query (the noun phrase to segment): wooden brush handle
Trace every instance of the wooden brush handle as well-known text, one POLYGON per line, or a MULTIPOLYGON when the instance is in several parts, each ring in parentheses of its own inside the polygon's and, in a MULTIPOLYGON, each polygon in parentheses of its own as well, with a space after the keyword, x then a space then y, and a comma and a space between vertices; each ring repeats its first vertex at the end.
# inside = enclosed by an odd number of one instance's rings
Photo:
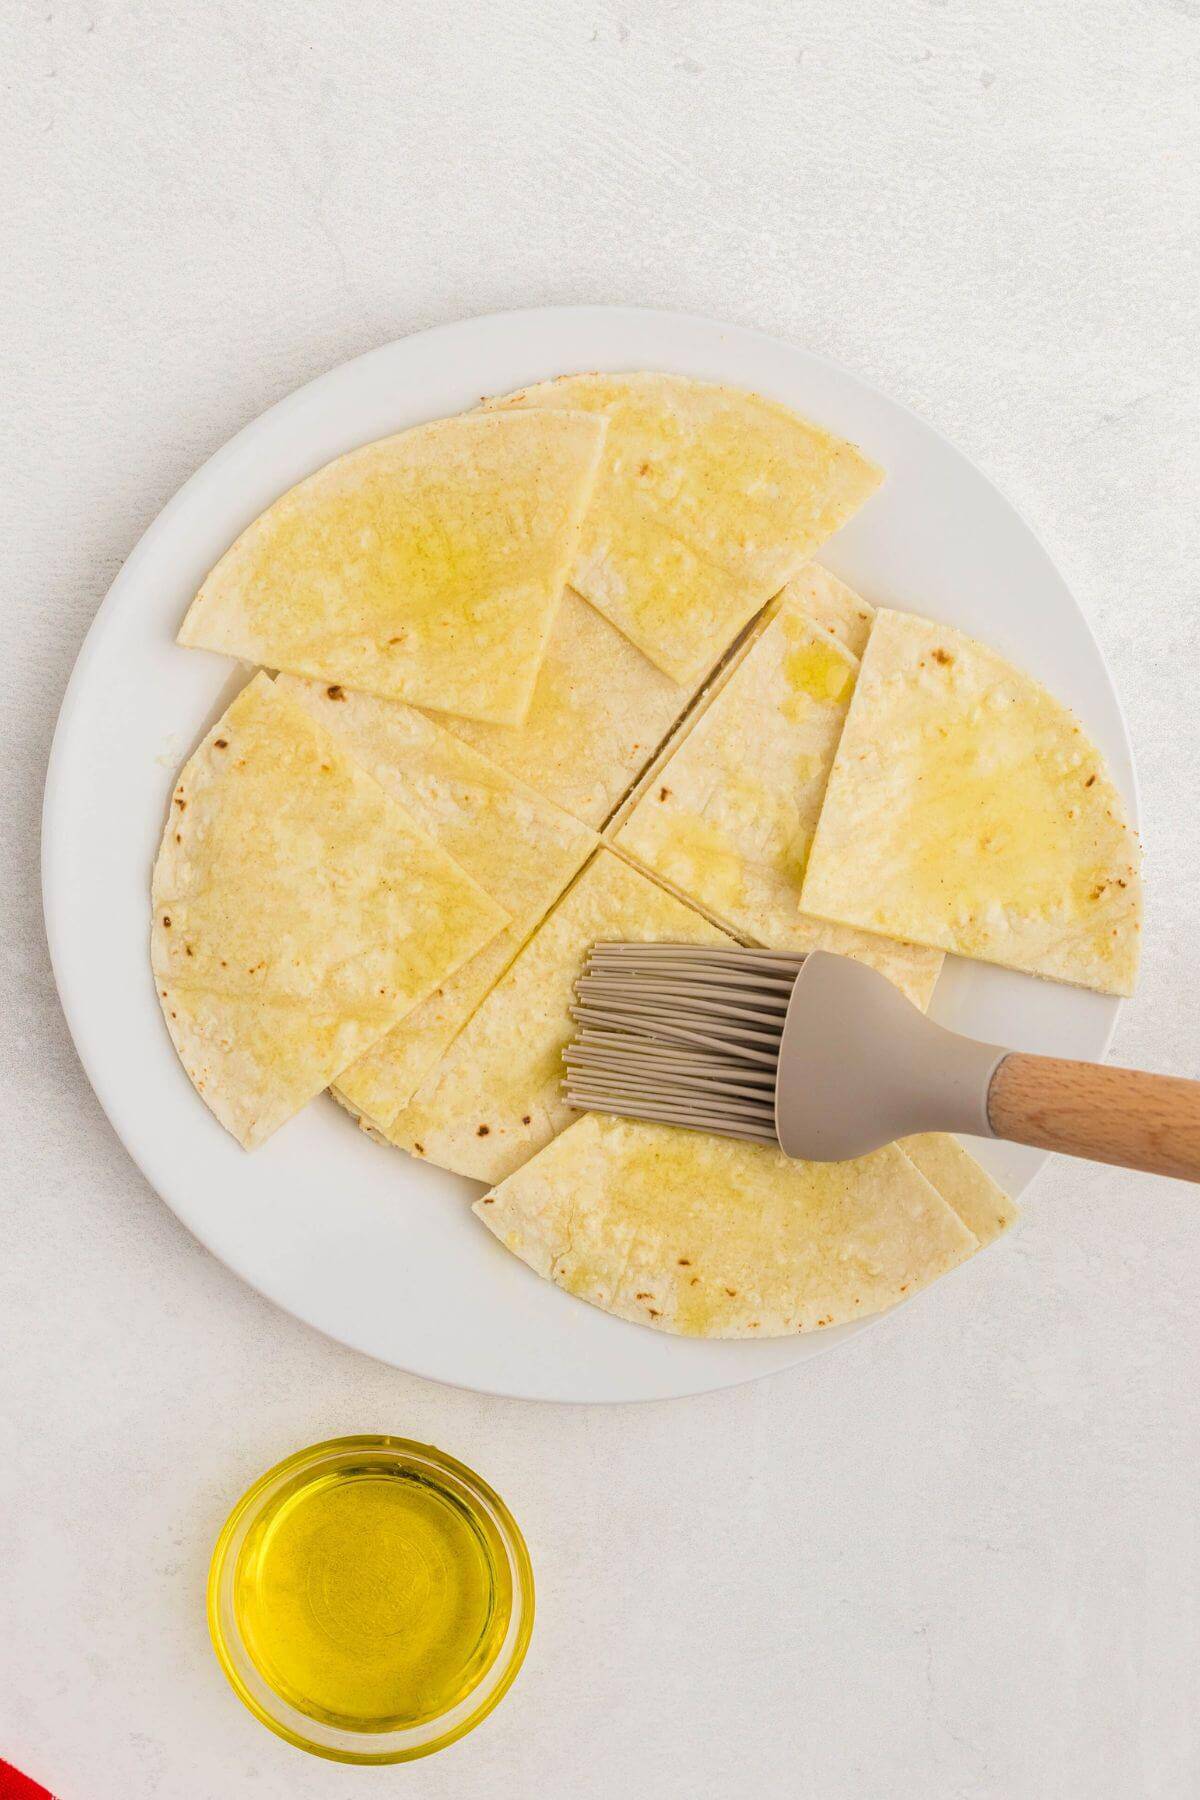
POLYGON ((1128 1168, 1200 1182, 1200 1081, 1022 1053, 1010 1053, 1000 1062, 991 1079, 987 1100, 988 1119, 997 1137, 1128 1168))

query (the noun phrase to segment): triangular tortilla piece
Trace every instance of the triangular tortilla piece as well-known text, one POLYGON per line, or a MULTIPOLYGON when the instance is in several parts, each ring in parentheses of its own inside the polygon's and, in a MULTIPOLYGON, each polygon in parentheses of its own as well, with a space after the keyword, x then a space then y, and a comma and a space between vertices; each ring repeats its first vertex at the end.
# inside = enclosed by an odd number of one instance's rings
POLYGON ((624 823, 659 777, 659 772, 674 755, 727 684, 779 610, 777 597, 758 613, 698 690, 650 761, 629 789, 606 823, 602 836, 612 846, 624 823))
POLYGON ((802 890, 803 910, 839 923, 907 938, 959 954, 1117 995, 1131 992, 1137 965, 1141 905, 1138 844, 1102 758, 1071 713, 1041 686, 989 648, 943 625, 908 614, 879 610, 829 783, 802 890))
POLYGON ((536 932, 386 1134, 394 1143, 445 1167, 484 1181, 499 1181, 549 1141, 576 1116, 562 1097, 562 1053, 571 1035, 572 986, 588 948, 597 940, 728 943, 723 933, 608 850, 601 849, 536 932))
POLYGON ((870 633, 876 609, 825 568, 815 562, 808 564, 784 589, 780 597, 782 602, 803 612, 856 657, 862 658, 870 633))
POLYGON ((295 1002, 392 1023, 503 929, 508 916, 346 752, 333 736, 260 674, 239 694, 184 768, 176 785, 153 878, 152 965, 161 984, 295 1002))
POLYGON ((895 1145, 858 1160, 831 1164, 793 1162, 779 1150, 631 1120, 586 1115, 475 1205, 476 1213, 506 1246, 544 1278, 620 1317, 683 1335, 718 1338, 773 1337, 820 1328, 867 1316, 901 1300, 971 1255, 977 1238, 895 1145))
POLYGON ((411 816, 508 914, 511 923, 339 1076, 338 1088, 355 1110, 378 1122, 393 1119, 600 841, 594 832, 408 704, 283 675, 275 686, 314 716, 411 816))
POLYGON ((1019 1209, 971 1154, 951 1135, 944 1133, 927 1133, 901 1140, 900 1147, 921 1173, 938 1191, 978 1240, 981 1248, 987 1246, 1011 1227, 1019 1216, 1019 1209))
POLYGON ((249 1148, 263 1140, 502 928, 507 916, 318 723, 260 674, 242 691, 188 762, 176 785, 153 879, 152 963, 168 1027, 190 1078, 221 1122, 249 1148))
POLYGON ((168 1029, 188 1077, 217 1119, 247 1149, 255 1148, 320 1092, 379 1036, 379 1020, 320 1011, 304 1005, 160 985, 158 990, 168 1029))
MULTIPOLYGON (((696 725, 775 618, 785 609, 803 615, 854 655, 857 670, 858 653, 847 639, 859 635, 857 622, 861 623, 861 640, 864 644, 875 609, 814 563, 808 563, 804 572, 773 597, 744 631, 704 684, 637 781, 633 784, 604 827, 604 838, 613 844, 623 824, 696 725), (832 591, 840 588, 841 597, 832 591)), ((658 878, 665 880, 660 869, 656 871, 658 878)))
POLYGON ((609 426, 601 469, 570 579, 573 585, 670 676, 686 685, 708 668, 758 609, 795 574, 816 548, 852 516, 877 488, 883 475, 854 447, 779 404, 752 393, 673 374, 580 374, 542 383, 489 403, 493 408, 581 408, 607 417, 609 426))
POLYGON ((943 960, 940 952, 806 917, 798 908, 806 860, 855 682, 857 659, 791 605, 782 605, 653 780, 616 834, 614 843, 748 941, 772 948, 798 950, 824 949, 855 957, 876 967, 920 1005, 927 1004, 943 960))
POLYGON ((682 687, 656 667, 621 633, 571 588, 567 588, 551 633, 525 722, 516 728, 447 716, 439 720, 446 728, 585 823, 600 829, 704 682, 704 676, 682 687))
POLYGON ((178 641, 302 675, 481 719, 518 724, 524 719, 592 491, 605 422, 581 411, 502 416, 476 413, 415 428, 343 455, 286 493, 248 527, 207 577, 184 620, 178 641))

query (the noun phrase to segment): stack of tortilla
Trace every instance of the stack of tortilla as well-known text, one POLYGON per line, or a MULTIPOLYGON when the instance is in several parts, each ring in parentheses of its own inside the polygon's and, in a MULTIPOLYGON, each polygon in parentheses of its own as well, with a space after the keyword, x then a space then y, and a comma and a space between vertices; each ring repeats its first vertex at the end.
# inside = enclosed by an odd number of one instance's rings
POLYGON ((1117 993, 1133 980, 1139 907, 1136 844, 1100 759, 1064 708, 993 652, 916 616, 874 609, 809 557, 869 497, 883 477, 855 448, 768 399, 686 377, 639 374, 566 376, 348 453, 284 495, 243 533, 203 583, 180 639, 280 673, 255 675, 182 771, 154 873, 153 967, 167 1022, 186 1071, 219 1121, 251 1148, 327 1086, 383 1142, 493 1186, 474 1209, 501 1241, 545 1277, 622 1317, 681 1334, 732 1337, 810 1330, 875 1312, 924 1286, 1006 1229, 1015 1209, 954 1139, 926 1136, 841 1166, 793 1164, 776 1151, 566 1109, 560 1079, 573 981, 588 945, 602 938, 828 948, 872 963, 924 1007, 947 951, 1117 993))

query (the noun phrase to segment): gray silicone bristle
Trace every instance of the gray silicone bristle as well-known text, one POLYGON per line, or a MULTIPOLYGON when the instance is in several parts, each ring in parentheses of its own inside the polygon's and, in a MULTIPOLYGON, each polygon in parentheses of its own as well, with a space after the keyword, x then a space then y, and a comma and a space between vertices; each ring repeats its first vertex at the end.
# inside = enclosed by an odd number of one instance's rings
POLYGON ((775 1095, 781 1033, 803 955, 762 950, 681 945, 600 943, 594 946, 576 983, 572 1016, 579 1029, 564 1055, 566 1100, 572 1108, 621 1114, 769 1144, 776 1142, 775 1095))

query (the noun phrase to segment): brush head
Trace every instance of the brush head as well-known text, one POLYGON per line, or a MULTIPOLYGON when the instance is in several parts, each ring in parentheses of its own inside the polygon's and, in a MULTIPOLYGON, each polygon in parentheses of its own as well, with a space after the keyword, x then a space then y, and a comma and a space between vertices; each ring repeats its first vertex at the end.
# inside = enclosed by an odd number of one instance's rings
POLYGON ((573 1108, 622 1114, 764 1143, 777 1143, 775 1099, 782 1032, 796 979, 805 959, 802 954, 686 945, 599 943, 591 949, 575 988, 576 1037, 564 1053, 566 1100, 573 1108))
POLYGON ((604 943, 594 945, 575 986, 576 1036, 565 1052, 565 1100, 574 1108, 629 1116, 781 1147, 792 1157, 829 1162, 859 1156, 901 1137, 933 1129, 992 1135, 987 1113, 987 1089, 1003 1050, 960 1037, 929 1020, 881 974, 859 962, 821 951, 804 954, 735 947, 604 943))

